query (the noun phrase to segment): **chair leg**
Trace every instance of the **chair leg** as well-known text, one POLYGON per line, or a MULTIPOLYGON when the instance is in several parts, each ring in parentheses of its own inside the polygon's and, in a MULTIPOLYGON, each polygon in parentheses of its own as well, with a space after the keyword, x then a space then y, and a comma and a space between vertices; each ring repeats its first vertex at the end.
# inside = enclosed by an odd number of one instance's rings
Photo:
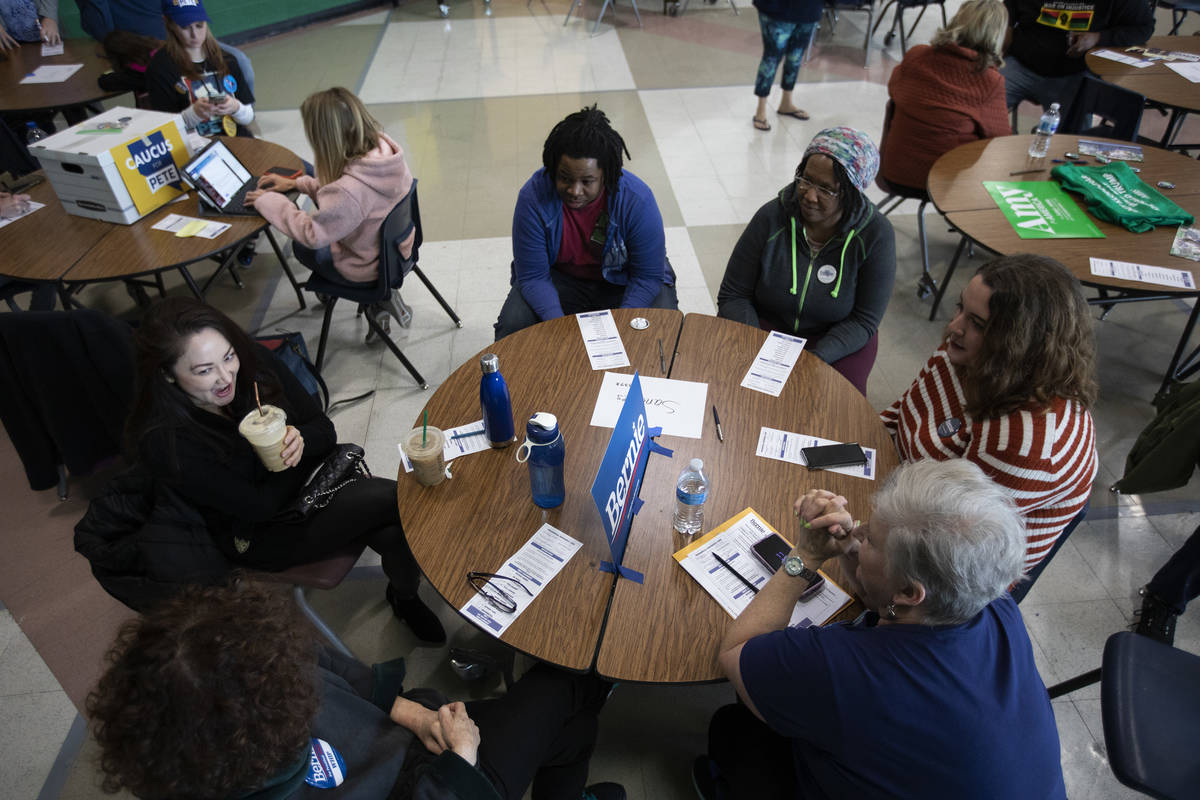
POLYGON ((429 291, 454 322, 458 328, 463 328, 463 323, 455 312, 422 271, 418 265, 414 265, 413 270, 429 291))
POLYGON ((729 0, 732 9, 735 15, 736 16, 740 15, 738 8, 734 2, 734 0, 729 0))
POLYGON ((573 0, 573 1, 564 20, 564 27, 567 25, 574 10, 581 4, 582 0, 573 0))
POLYGON ((592 30, 592 35, 595 35, 598 31, 599 25, 601 24, 603 17, 608 9, 612 4, 612 0, 605 0, 592 30))
POLYGON ((958 262, 965 249, 970 240, 967 236, 963 235, 955 254, 939 287, 934 299, 929 318, 930 322, 934 320, 938 309, 949 284, 958 262))
POLYGON ((872 22, 874 18, 874 2, 868 8, 868 17, 864 39, 864 68, 869 68, 870 64, 871 51, 870 47, 872 31, 872 22))
POLYGON ((338 298, 334 297, 330 297, 327 302, 323 318, 323 322, 319 340, 317 357, 314 365, 318 373, 321 373, 325 354, 333 310, 338 298))
POLYGON ((632 5, 638 22, 639 28, 643 27, 642 21, 639 10, 637 6, 636 0, 631 0, 632 5))
POLYGON ((423 389, 428 389, 428 384, 421 374, 402 352, 388 334, 378 324, 372 314, 368 313, 365 317, 369 326, 375 333, 388 347, 410 373, 418 385, 423 389))
POLYGON ((351 659, 356 658, 354 654, 345 644, 328 626, 311 607, 307 600, 304 587, 297 585, 293 587, 293 596, 302 613, 334 649, 351 659))
POLYGON ((1048 687, 1047 691, 1051 700, 1098 682, 1101 680, 1101 669, 1098 668, 1062 682, 1053 686, 1048 687))
POLYGON ((65 501, 69 499, 69 475, 65 465, 60 463, 56 465, 57 477, 57 495, 60 501, 65 501))
POLYGON ((268 226, 266 229, 266 236, 276 255, 286 276, 291 284, 295 292, 302 310, 307 308, 306 302, 301 288, 289 266, 287 260, 273 235, 271 228, 268 226))
POLYGON ((877 206, 880 210, 881 214, 885 216, 889 214, 903 202, 905 198, 889 193, 883 199, 877 206), (894 200, 896 201, 891 206, 885 209, 885 205, 894 200))
POLYGON ((923 269, 923 278, 932 278, 929 269, 928 251, 927 244, 926 227, 924 213, 929 201, 925 200, 920 203, 918 210, 918 223, 923 269))

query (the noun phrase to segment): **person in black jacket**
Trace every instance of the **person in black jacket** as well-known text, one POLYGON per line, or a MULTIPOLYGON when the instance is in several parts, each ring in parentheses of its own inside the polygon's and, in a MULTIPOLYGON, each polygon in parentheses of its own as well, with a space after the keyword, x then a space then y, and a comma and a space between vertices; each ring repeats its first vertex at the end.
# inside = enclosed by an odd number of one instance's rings
POLYGON ((1026 99, 1039 103, 1047 110, 1052 102, 1060 103, 1063 118, 1067 118, 1086 67, 1084 56, 1089 49, 1099 46, 1120 47, 1144 43, 1154 32, 1153 4, 1142 0, 1004 0, 1008 9, 1011 37, 1001 72, 1006 82, 1006 103, 1010 109, 1026 99))
POLYGON ((135 402, 126 425, 126 446, 132 457, 199 510, 216 544, 232 562, 264 570, 281 570, 325 557, 359 540, 379 552, 389 583, 386 596, 394 611, 422 641, 442 643, 446 635, 436 615, 418 598, 419 571, 406 543, 397 508, 395 481, 380 478, 360 479, 337 492, 328 506, 301 522, 280 522, 276 516, 297 498, 308 477, 337 444, 334 426, 287 368, 221 312, 191 297, 163 299, 148 309, 135 338, 136 358, 135 402), (280 449, 286 470, 269 472, 238 429, 238 422, 255 407, 256 396, 287 413, 288 428, 280 449))
POLYGON ((404 663, 401 658, 370 667, 330 649, 319 649, 289 599, 252 582, 230 587, 193 587, 123 627, 106 660, 108 667, 87 701, 106 792, 127 789, 138 797, 204 800, 298 800, 334 797, 344 800, 520 800, 531 785, 533 800, 625 800, 624 788, 612 782, 585 786, 600 711, 613 685, 590 673, 569 673, 540 663, 521 676, 501 698, 453 703, 431 688, 403 692, 404 663))

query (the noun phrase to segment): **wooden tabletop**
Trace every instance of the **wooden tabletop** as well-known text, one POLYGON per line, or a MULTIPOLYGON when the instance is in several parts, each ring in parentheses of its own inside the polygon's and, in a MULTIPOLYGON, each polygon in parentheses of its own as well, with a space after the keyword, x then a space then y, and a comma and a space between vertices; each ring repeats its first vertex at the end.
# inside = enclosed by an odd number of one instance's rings
MULTIPOLYGON (((502 641, 519 650, 570 670, 585 671, 592 667, 615 576, 598 570, 599 562, 611 559, 601 520, 589 491, 612 430, 588 424, 605 373, 591 370, 576 318, 567 316, 518 331, 480 352, 496 353, 511 394, 518 437, 523 442, 525 422, 538 410, 556 414, 566 444, 565 477, 568 497, 559 508, 543 511, 531 501, 527 465, 515 461, 517 445, 463 457, 452 463, 453 478, 435 487, 421 487, 412 476, 401 471, 397 479, 398 503, 408 542, 429 583, 457 610, 475 594, 465 581, 468 570, 495 571, 547 521, 584 545, 502 637, 502 641)), ((661 337, 668 360, 683 317, 678 311, 643 309, 613 311, 632 369, 648 375, 661 375, 658 342, 661 337), (638 332, 627 325, 635 315, 649 319, 649 328, 638 332)), ((479 421, 479 358, 473 356, 440 385, 427 406, 430 423, 444 429, 479 421)), ((410 429, 399 421, 394 432, 397 441, 410 429)))
MULTIPOLYGON (((1051 180, 1050 170, 1059 165, 1052 162, 1054 158, 1063 158, 1066 152, 1077 152, 1079 139, 1122 144, 1130 143, 1099 137, 1082 137, 1071 134, 1058 134, 1051 140, 1050 153, 1040 160, 1029 157, 1027 152, 1034 136, 1026 134, 977 140, 962 145, 942 155, 931 167, 927 181, 927 190, 936 208, 944 214, 959 211, 997 208, 983 185, 984 180, 1011 181, 1030 181, 1051 180), (1044 170, 1016 176, 1009 173, 1031 169, 1044 170)), ((1138 177, 1153 187, 1160 179, 1176 183, 1175 190, 1161 190, 1168 197, 1200 193, 1200 163, 1179 153, 1143 145, 1144 163, 1128 162, 1141 170, 1138 177)), ((1092 165, 1099 163, 1092 157, 1083 157, 1092 165)))
MULTIPOLYGON (((1145 293, 1195 295, 1195 291, 1173 289, 1164 286, 1099 277, 1091 274, 1089 258, 1093 256, 1189 271, 1200 284, 1200 263, 1169 254, 1176 230, 1175 226, 1160 226, 1147 233, 1135 233, 1088 215, 1105 235, 1105 239, 1020 239, 981 184, 985 180, 1016 181, 1051 180, 1049 169, 1041 173, 1013 176, 1009 172, 1025 169, 1076 148, 1079 136, 1056 134, 1046 159, 1029 159, 1027 152, 1032 135, 1011 136, 968 143, 940 157, 931 169, 927 188, 935 205, 953 225, 976 242, 999 253, 1034 252, 1060 260, 1083 284, 1145 293)), ((1179 154, 1143 145, 1144 162, 1130 164, 1141 168, 1140 178, 1153 187, 1159 179, 1175 183, 1175 190, 1159 189, 1165 196, 1200 219, 1200 162, 1179 154)), ((1083 210, 1080 195, 1066 192, 1073 202, 1083 210)))
MULTIPOLYGON (((1200 111, 1200 84, 1193 83, 1168 68, 1161 62, 1141 69, 1095 55, 1097 50, 1113 50, 1124 53, 1124 47, 1098 47, 1088 52, 1085 57, 1087 68, 1106 81, 1141 94, 1149 100, 1187 111, 1200 111)), ((1155 36, 1145 45, 1154 48, 1200 54, 1200 37, 1186 36, 1155 36)))
MULTIPOLYGON (((225 216, 203 217, 230 224, 231 228, 214 239, 177 236, 151 227, 169 214, 199 217, 197 194, 192 190, 183 201, 170 203, 129 225, 109 224, 107 235, 78 260, 66 275, 65 280, 72 283, 121 279, 187 265, 222 251, 266 227, 266 220, 259 216, 225 216)), ((224 138, 229 148, 253 174, 262 174, 275 165, 300 170, 303 164, 300 158, 286 148, 264 140, 245 137, 224 138)))
POLYGON ((108 223, 67 214, 49 182, 45 180, 39 184, 22 192, 45 207, 0 228, 0 275, 31 281, 57 281, 69 270, 71 266, 108 233, 112 225, 108 223))
MULTIPOLYGON (((706 532, 750 506, 794 544, 796 530, 791 503, 808 488, 825 488, 845 495, 857 515, 869 516, 870 497, 898 464, 898 454, 876 411, 848 381, 814 355, 803 352, 779 398, 741 387, 741 381, 768 334, 741 323, 699 314, 686 315, 670 378, 708 383, 707 404, 717 406, 726 440, 719 442, 711 415, 706 413, 702 439, 661 436, 656 441, 675 452, 673 459, 651 455, 640 495, 644 505, 635 520, 623 564, 645 574, 644 584, 618 580, 597 663, 597 673, 612 680, 675 683, 703 682, 724 679, 717 666, 718 645, 731 618, 674 560, 671 554, 692 541, 671 528, 676 481, 683 464, 692 457, 702 458, 711 485, 704 511, 706 532), (870 481, 829 472, 811 473, 804 467, 756 456, 756 447, 761 426, 870 446, 878 452, 878 478, 870 481)), ((836 581, 842 577, 835 561, 826 572, 836 581)))
POLYGON ((110 63, 99 55, 100 45, 89 39, 63 39, 64 51, 62 55, 46 57, 41 56, 41 43, 24 43, 12 51, 0 55, 0 112, 38 112, 79 105, 115 95, 98 86, 98 77, 111 68, 110 63), (21 79, 43 64, 81 64, 84 65, 63 83, 20 84, 21 79))

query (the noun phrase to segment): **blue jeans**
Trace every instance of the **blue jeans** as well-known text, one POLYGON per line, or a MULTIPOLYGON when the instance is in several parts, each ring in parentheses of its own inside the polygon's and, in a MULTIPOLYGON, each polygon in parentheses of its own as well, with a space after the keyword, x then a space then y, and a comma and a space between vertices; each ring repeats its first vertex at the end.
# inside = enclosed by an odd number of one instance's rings
POLYGON ((1041 105, 1047 111, 1051 103, 1056 102, 1060 104, 1061 118, 1066 118, 1079 90, 1083 73, 1059 77, 1045 77, 1034 72, 1010 56, 1000 70, 1005 79, 1006 89, 1006 107, 1011 109, 1023 100, 1031 100, 1041 105))
MULTIPOLYGON (((592 281, 579 279, 551 267, 550 275, 565 315, 620 307, 626 287, 614 284, 604 280, 592 281)), ((497 341, 512 333, 542 321, 524 298, 518 286, 514 281, 494 326, 495 337, 497 341)), ((678 305, 675 287, 663 284, 661 291, 650 307, 676 309, 678 305)))
POLYGON ((788 92, 794 88, 805 52, 817 23, 795 23, 773 19, 758 11, 763 44, 763 54, 758 68, 755 86, 755 96, 768 97, 780 60, 784 60, 781 87, 788 92))
POLYGON ((357 289, 371 288, 376 285, 376 281, 364 282, 356 282, 347 280, 336 268, 333 262, 330 246, 314 250, 294 240, 292 244, 294 255, 299 262, 324 279, 339 285, 357 289))

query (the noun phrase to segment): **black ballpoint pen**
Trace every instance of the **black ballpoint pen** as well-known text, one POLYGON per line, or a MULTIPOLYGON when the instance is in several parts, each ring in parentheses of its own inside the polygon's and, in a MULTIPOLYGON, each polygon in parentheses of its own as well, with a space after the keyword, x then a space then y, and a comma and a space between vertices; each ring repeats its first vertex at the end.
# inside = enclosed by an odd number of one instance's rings
POLYGON ((739 572, 729 563, 718 554, 714 552, 713 555, 718 562, 735 576, 751 591, 756 594, 759 592, 758 588, 739 572))
POLYGON ((660 359, 660 366, 662 374, 666 374, 667 370, 666 370, 664 350, 663 349, 662 339, 660 338, 658 341, 658 347, 660 359))
POLYGON ((712 410, 719 441, 723 443, 725 439, 723 432, 723 428, 720 421, 715 405, 713 405, 712 410))

